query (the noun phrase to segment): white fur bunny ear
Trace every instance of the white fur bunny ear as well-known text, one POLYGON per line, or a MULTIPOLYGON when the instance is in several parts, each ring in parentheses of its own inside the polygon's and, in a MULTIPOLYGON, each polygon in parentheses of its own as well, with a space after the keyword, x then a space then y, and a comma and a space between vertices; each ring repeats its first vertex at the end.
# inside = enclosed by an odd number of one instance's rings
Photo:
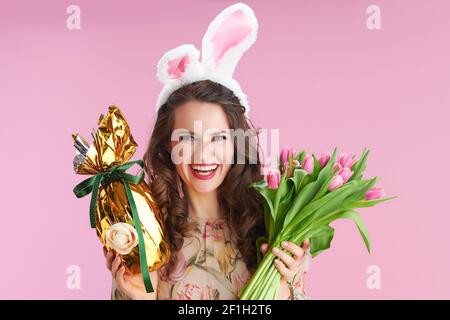
POLYGON ((194 71, 196 66, 199 62, 199 51, 192 45, 188 44, 186 45, 182 45, 174 49, 167 52, 160 60, 158 64, 157 71, 157 76, 159 80, 164 84, 166 84, 174 81, 178 81, 189 76, 194 71))
POLYGON ((257 20, 253 11, 250 7, 242 3, 237 3, 223 10, 210 24, 202 41, 202 64, 210 70, 231 76, 238 62, 243 54, 256 40, 258 25, 257 20))

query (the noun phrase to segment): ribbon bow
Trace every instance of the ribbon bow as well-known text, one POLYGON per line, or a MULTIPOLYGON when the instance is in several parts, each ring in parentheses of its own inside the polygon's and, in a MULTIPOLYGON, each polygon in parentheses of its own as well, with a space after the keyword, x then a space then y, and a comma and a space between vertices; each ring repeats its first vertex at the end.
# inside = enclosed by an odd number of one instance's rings
POLYGON ((144 239, 136 205, 130 188, 129 183, 138 184, 144 180, 144 173, 142 170, 137 176, 124 172, 137 163, 142 168, 144 168, 144 164, 142 160, 137 160, 135 161, 131 161, 121 165, 117 165, 110 168, 106 171, 97 174, 83 181, 76 186, 73 191, 77 198, 80 198, 92 193, 90 204, 90 222, 91 228, 96 228, 96 202, 100 185, 104 185, 116 180, 120 180, 123 182, 128 200, 131 208, 132 217, 137 231, 140 256, 140 264, 145 287, 148 293, 154 292, 151 282, 147 264, 147 260, 144 239))

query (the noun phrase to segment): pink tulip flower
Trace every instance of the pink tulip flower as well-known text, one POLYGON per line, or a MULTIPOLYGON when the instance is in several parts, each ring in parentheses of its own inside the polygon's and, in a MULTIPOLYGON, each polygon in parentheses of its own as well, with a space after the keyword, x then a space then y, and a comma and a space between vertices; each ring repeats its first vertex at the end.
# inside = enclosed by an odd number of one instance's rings
POLYGON ((328 188, 329 191, 333 191, 337 189, 343 185, 344 183, 344 181, 342 177, 338 174, 336 174, 332 179, 328 187, 328 188))
POLYGON ((286 171, 287 167, 289 164, 289 162, 283 162, 282 167, 282 171, 280 172, 284 173, 286 171))
POLYGON ((330 160, 331 156, 331 155, 328 151, 324 151, 321 155, 318 160, 319 163, 321 168, 325 167, 329 160, 330 160))
POLYGON ((333 171, 338 172, 343 168, 338 162, 336 162, 333 167, 333 171))
POLYGON ((312 173, 314 168, 314 160, 312 156, 310 155, 306 155, 304 159, 302 164, 302 168, 309 173, 312 173))
POLYGON ((298 167, 300 167, 298 160, 293 160, 293 167, 290 167, 290 162, 284 162, 282 168, 282 172, 283 174, 286 173, 286 178, 288 178, 292 177, 294 169, 298 167))
POLYGON ((339 163, 342 167, 346 167, 351 169, 354 164, 357 161, 354 159, 354 155, 345 154, 345 153, 343 154, 338 155, 336 163, 339 163))
POLYGON ((289 161, 289 158, 292 158, 294 155, 294 151, 291 147, 287 146, 283 146, 280 153, 280 161, 281 163, 285 163, 289 161))
POLYGON ((343 181, 344 184, 348 182, 349 178, 350 179, 354 172, 349 168, 345 167, 346 168, 341 168, 338 173, 338 175, 340 175, 342 177, 343 181))
POLYGON ((278 169, 274 169, 276 170, 270 170, 267 176, 267 180, 268 186, 270 189, 277 189, 281 181, 281 177, 280 173, 278 169))
MULTIPOLYGON (((285 162, 283 163, 282 172, 284 173, 286 169, 289 164, 289 162, 285 162)), ((294 168, 299 167, 300 167, 300 165, 298 161, 299 160, 293 160, 294 168)))
POLYGON ((365 199, 368 200, 373 200, 381 198, 385 196, 384 190, 383 187, 379 186, 375 186, 367 191, 365 195, 365 199))

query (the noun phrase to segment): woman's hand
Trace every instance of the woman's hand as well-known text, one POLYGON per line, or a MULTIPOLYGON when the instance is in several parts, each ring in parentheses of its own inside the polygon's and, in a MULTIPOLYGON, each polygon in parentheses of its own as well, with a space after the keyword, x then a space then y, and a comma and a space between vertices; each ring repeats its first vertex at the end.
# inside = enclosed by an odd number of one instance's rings
MULTIPOLYGON (((279 294, 278 299, 289 299, 290 293, 288 282, 294 281, 298 273, 302 271, 301 269, 302 261, 304 257, 306 251, 309 251, 310 247, 310 240, 305 240, 300 247, 293 242, 284 241, 281 243, 282 247, 280 248, 274 247, 272 250, 273 254, 279 258, 274 260, 274 265, 281 275, 281 280, 279 294)), ((268 249, 268 243, 263 243, 260 247, 261 252, 264 256, 268 249)))
POLYGON ((135 300, 156 300, 157 298, 156 290, 158 283, 158 276, 156 271, 150 273, 151 282, 153 287, 155 291, 151 293, 147 293, 145 287, 141 274, 133 275, 126 271, 125 267, 121 261, 120 256, 115 254, 113 251, 107 251, 106 247, 104 247, 103 250, 106 260, 106 265, 107 269, 111 271, 112 277, 117 289, 121 291, 125 295, 129 298, 135 300))

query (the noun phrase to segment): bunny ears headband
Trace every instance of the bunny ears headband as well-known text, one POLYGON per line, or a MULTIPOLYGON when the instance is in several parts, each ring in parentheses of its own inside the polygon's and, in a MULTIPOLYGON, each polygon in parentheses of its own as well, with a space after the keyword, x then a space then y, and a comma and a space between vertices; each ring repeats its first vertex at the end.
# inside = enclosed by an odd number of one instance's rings
POLYGON ((219 83, 228 88, 239 98, 240 102, 246 109, 246 115, 250 111, 247 99, 238 82, 232 77, 237 64, 245 51, 255 42, 258 28, 257 20, 252 9, 243 3, 237 3, 223 10, 210 24, 203 38, 202 43, 201 62, 199 50, 192 44, 181 45, 169 51, 160 59, 157 70, 157 77, 164 85, 157 101, 157 109, 166 102, 172 92, 183 86, 196 81, 209 80, 219 83))

